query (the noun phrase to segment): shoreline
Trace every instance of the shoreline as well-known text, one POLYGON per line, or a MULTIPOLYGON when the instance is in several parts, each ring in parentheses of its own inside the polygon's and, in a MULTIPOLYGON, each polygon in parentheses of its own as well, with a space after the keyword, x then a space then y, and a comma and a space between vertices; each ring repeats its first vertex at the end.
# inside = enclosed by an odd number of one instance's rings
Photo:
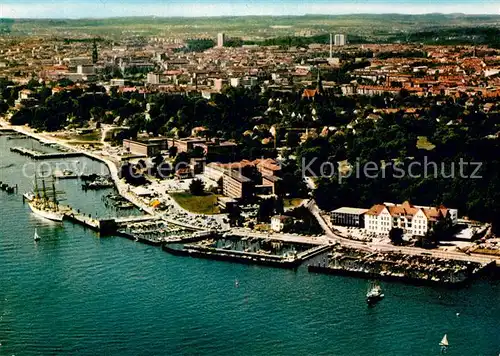
MULTIPOLYGON (((150 206, 134 197, 131 193, 128 186, 119 178, 118 169, 115 163, 109 159, 98 154, 79 148, 74 147, 68 143, 56 138, 34 132, 29 128, 17 126, 13 126, 0 119, 0 126, 1 130, 16 132, 41 142, 56 144, 72 152, 80 154, 84 156, 102 163, 107 166, 113 181, 114 185, 120 196, 133 204, 143 212, 150 216, 160 218, 170 223, 196 230, 204 230, 178 222, 156 213, 150 206)), ((315 238, 318 245, 337 242, 343 245, 367 251, 375 251, 398 252, 410 256, 419 255, 423 252, 419 248, 391 246, 375 246, 367 245, 357 241, 349 239, 332 231, 328 224, 315 209, 314 202, 309 202, 308 207, 319 221, 325 231, 325 235, 315 238)), ((497 268, 500 266, 500 259, 483 256, 470 256, 459 254, 455 252, 439 250, 429 251, 425 250, 426 253, 431 253, 434 257, 452 260, 457 260, 486 263, 496 262, 497 268)), ((274 234, 266 238, 287 240, 286 235, 274 234)), ((309 236, 300 236, 299 239, 313 239, 309 236)), ((252 236, 251 230, 244 233, 252 236)))

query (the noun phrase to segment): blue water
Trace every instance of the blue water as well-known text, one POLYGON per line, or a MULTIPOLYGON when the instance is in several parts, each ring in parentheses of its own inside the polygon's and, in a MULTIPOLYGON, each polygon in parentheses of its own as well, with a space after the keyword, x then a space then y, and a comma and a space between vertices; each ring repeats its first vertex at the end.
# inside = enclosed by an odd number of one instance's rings
MULTIPOLYGON (((311 274, 302 268, 294 271, 172 256, 159 249, 117 237, 100 238, 95 233, 70 223, 59 224, 49 223, 32 215, 19 196, 0 193, 0 355, 297 355, 439 355, 438 343, 446 332, 450 342, 449 355, 497 355, 500 351, 500 286, 498 281, 479 281, 460 291, 386 283, 382 285, 387 297, 373 308, 368 308, 363 298, 367 287, 366 280, 311 274), (35 227, 43 238, 36 244, 32 238, 35 227), (239 288, 235 287, 235 279, 239 279, 239 288)), ((28 159, 6 151, 4 138, 0 137, 0 167, 7 160, 16 164, 10 171, 0 171, 0 180, 16 181, 23 187, 29 187, 30 181, 18 175, 18 169, 28 159)), ((77 185, 66 181, 68 198, 90 211, 98 209, 101 214, 110 214, 100 203, 99 192, 85 195, 77 185)))

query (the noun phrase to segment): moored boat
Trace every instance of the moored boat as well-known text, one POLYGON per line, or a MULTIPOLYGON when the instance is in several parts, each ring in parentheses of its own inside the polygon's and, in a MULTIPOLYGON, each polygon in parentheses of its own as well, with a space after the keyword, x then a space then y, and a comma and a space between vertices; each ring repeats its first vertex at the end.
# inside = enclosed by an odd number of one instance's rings
POLYGON ((48 208, 38 204, 37 203, 36 201, 30 201, 29 200, 28 205, 33 213, 36 215, 49 220, 59 222, 63 221, 64 215, 61 211, 56 210, 48 208))
POLYGON ((33 213, 36 215, 49 220, 58 222, 63 221, 64 215, 59 206, 59 200, 58 196, 64 192, 56 192, 55 185, 53 178, 50 182, 43 178, 38 178, 35 176, 33 192, 25 193, 24 198, 28 201, 28 205, 33 213), (38 180, 41 180, 41 185, 38 184, 38 180), (50 188, 46 189, 48 185, 50 188))

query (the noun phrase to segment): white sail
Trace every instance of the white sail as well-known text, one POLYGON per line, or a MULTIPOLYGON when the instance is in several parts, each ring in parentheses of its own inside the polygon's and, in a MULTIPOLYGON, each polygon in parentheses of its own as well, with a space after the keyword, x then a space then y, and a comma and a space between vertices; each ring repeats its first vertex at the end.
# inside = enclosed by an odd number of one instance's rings
POLYGON ((449 345, 447 337, 447 334, 445 334, 441 341, 439 345, 442 346, 447 346, 449 345))
POLYGON ((35 242, 36 241, 40 240, 40 237, 37 232, 37 229, 35 229, 34 238, 35 242))

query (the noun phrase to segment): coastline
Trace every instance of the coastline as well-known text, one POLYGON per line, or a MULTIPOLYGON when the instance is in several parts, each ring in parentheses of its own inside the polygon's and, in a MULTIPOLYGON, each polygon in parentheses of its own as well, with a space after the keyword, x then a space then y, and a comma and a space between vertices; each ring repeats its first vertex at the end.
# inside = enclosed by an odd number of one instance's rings
MULTIPOLYGON (((326 233, 322 236, 318 237, 302 236, 296 238, 300 240, 312 240, 319 245, 328 245, 335 243, 366 251, 373 251, 396 252, 409 255, 431 254, 433 257, 464 261, 472 261, 486 264, 495 261, 498 268, 500 264, 500 258, 491 258, 484 256, 467 255, 452 251, 436 250, 425 250, 420 248, 408 247, 402 247, 390 245, 378 245, 366 244, 358 241, 352 240, 335 232, 332 227, 328 223, 321 215, 313 200, 306 205, 316 218, 326 233)), ((115 163, 109 159, 100 155, 81 148, 76 148, 64 141, 47 135, 33 132, 31 129, 23 126, 14 126, 10 125, 3 120, 0 120, 0 126, 7 130, 11 130, 20 134, 25 135, 39 141, 56 144, 72 152, 78 153, 87 157, 105 164, 108 168, 114 184, 119 194, 124 198, 142 211, 151 216, 160 218, 170 223, 190 228, 196 228, 171 219, 163 215, 157 213, 147 204, 134 197, 130 191, 128 186, 119 178, 118 169, 115 163)), ((258 235, 263 238, 287 241, 291 238, 281 234, 274 234, 266 236, 255 233, 251 231, 239 231, 249 236, 258 235)), ((211 258, 208 256, 195 256, 200 257, 211 258)))

